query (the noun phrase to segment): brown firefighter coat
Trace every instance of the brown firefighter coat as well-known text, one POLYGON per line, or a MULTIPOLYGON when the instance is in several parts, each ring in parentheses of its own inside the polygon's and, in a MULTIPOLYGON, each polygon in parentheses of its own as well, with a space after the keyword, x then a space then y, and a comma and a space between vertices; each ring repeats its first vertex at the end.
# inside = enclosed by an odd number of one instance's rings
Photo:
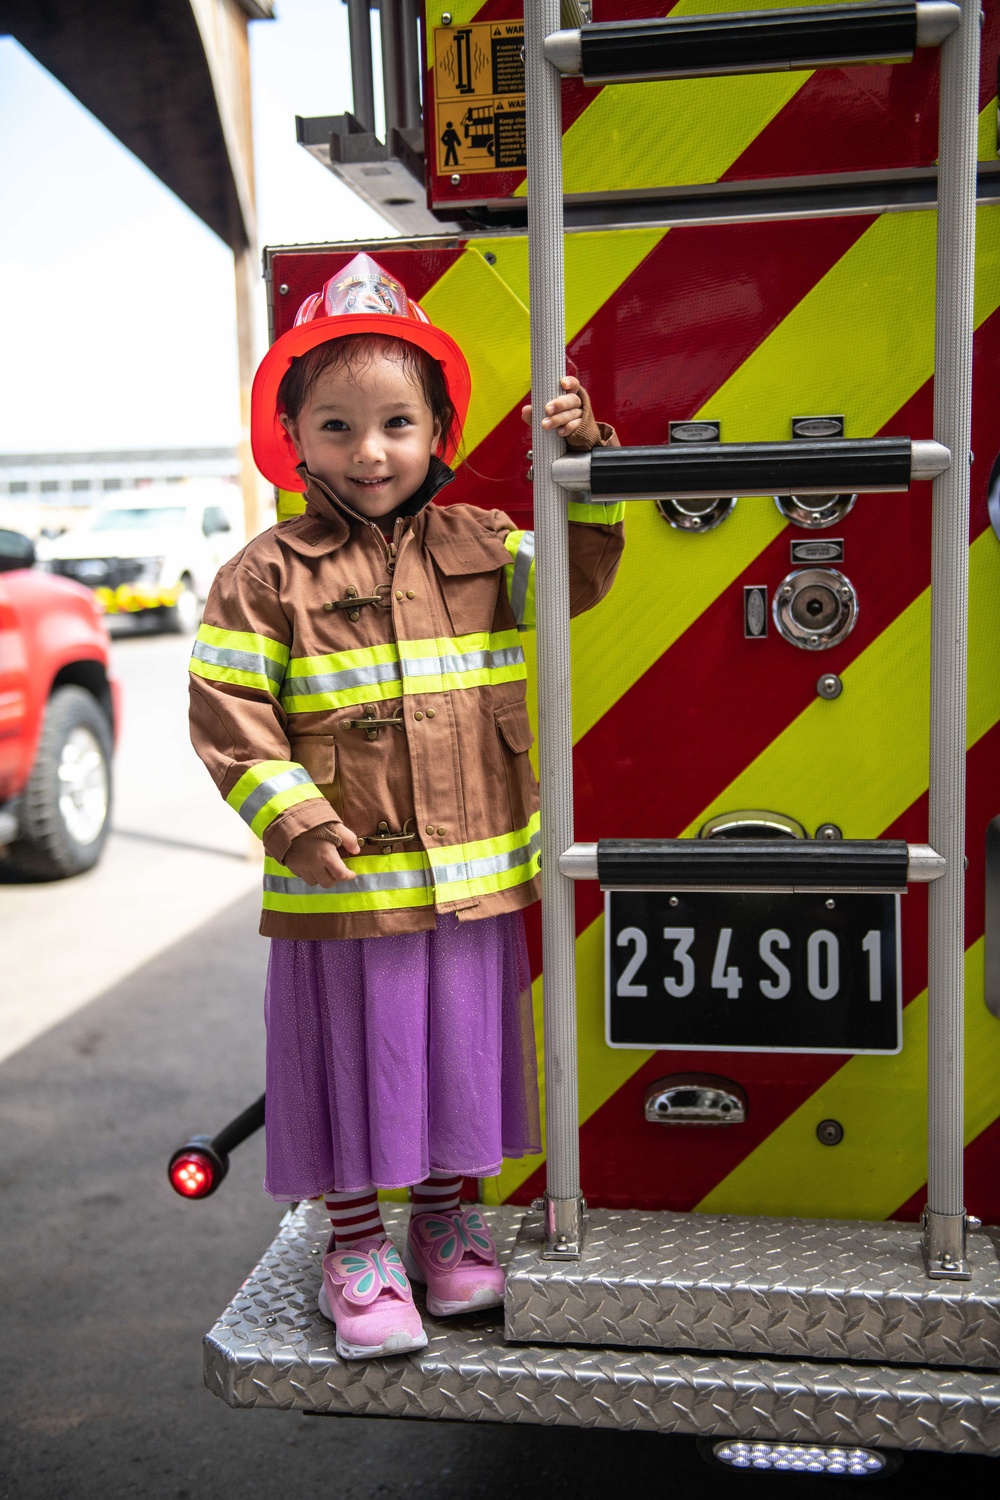
MULTIPOLYGON (((261 534, 220 570, 211 590, 191 661, 192 742, 226 800, 264 841, 264 935, 312 939, 368 936, 433 928, 438 911, 473 920, 520 908, 539 898, 538 787, 527 755, 532 741, 526 705, 526 667, 519 633, 534 626, 534 539, 500 511, 429 503, 452 474, 434 459, 427 481, 396 522, 392 541, 307 473, 307 512, 261 534), (296 835, 339 820, 365 841, 360 854, 345 861, 358 877, 327 889, 300 881, 281 863, 296 835)), ((575 615, 597 604, 611 587, 623 549, 622 505, 570 505, 571 609, 575 615)))

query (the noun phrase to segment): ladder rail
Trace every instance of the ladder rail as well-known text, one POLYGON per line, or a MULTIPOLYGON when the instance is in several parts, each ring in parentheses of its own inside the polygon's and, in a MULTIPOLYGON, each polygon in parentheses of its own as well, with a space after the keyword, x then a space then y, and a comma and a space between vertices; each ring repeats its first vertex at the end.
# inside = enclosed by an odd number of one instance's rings
MULTIPOLYGON (((968 1278, 963 1176, 964 1114, 964 862, 969 490, 979 38, 979 0, 960 0, 958 25, 951 4, 926 5, 924 44, 941 46, 935 345, 934 444, 920 445, 933 477, 929 855, 943 856, 944 872, 936 866, 929 897, 928 1193, 923 1248, 929 1278, 968 1278)), ((560 68, 575 71, 576 40, 566 54, 566 33, 546 50, 559 27, 559 0, 525 0, 529 262, 538 628, 539 751, 541 784, 547 1183, 545 1254, 554 1257, 578 1256, 582 1240, 576 1063, 574 877, 581 874, 573 838, 567 493, 590 488, 591 461, 560 458, 558 441, 541 427, 543 399, 557 391, 565 366, 560 68)), ((587 41, 588 27, 572 36, 587 41)))
POLYGON ((972 358, 974 307, 976 145, 980 33, 979 0, 961 0, 961 22, 941 47, 934 402, 934 436, 954 455, 952 465, 933 482, 932 523, 929 839, 946 860, 945 876, 931 887, 929 920, 928 1185, 924 1251, 929 1276, 943 1278, 968 1277, 963 1170, 964 1132, 964 894, 966 708, 972 358))
POLYGON ((544 998, 546 1133, 546 1252, 554 1257, 579 1255, 582 1231, 582 1203, 580 1191, 576 1007, 575 907, 573 882, 560 871, 559 857, 573 842, 572 730, 570 677, 568 515, 565 497, 551 471, 563 447, 556 434, 541 427, 545 402, 558 394, 565 369, 561 77, 544 53, 544 39, 560 26, 560 0, 525 0, 525 58, 531 375, 536 577, 544 582, 537 593, 539 769, 542 848, 542 933, 545 958, 544 998))

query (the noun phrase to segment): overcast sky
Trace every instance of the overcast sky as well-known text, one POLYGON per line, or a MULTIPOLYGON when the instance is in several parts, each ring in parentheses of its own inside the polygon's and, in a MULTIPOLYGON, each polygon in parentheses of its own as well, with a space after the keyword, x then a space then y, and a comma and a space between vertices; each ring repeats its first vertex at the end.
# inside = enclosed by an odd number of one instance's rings
MULTIPOLYGON (((0 452, 234 444, 238 426, 231 252, 16 43, 0 38, 0 452)), ((261 243, 303 243, 393 234, 389 226, 295 144, 294 115, 335 114, 351 108, 345 7, 336 0, 278 0, 279 20, 251 24, 258 211, 261 243)))

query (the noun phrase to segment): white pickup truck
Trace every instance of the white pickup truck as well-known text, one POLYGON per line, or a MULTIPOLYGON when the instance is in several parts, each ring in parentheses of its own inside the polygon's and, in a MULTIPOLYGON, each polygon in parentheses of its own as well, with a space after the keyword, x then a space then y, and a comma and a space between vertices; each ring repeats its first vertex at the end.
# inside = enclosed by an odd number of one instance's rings
POLYGON ((194 482, 180 485, 151 486, 110 495, 67 532, 39 548, 41 566, 92 588, 109 617, 154 617, 168 630, 189 633, 197 628, 202 606, 217 568, 242 544, 243 536, 238 490, 232 485, 194 482))

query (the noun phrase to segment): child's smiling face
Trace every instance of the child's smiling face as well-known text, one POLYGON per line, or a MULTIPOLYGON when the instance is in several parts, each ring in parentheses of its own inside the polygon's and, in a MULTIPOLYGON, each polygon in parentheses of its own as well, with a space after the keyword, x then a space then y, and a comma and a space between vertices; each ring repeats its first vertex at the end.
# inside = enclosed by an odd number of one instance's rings
POLYGON ((398 359, 380 351, 358 367, 334 366, 318 376, 296 418, 281 417, 301 463, 353 509, 373 521, 391 513, 417 492, 427 474, 430 458, 441 436, 440 426, 433 416, 422 389, 398 359))

